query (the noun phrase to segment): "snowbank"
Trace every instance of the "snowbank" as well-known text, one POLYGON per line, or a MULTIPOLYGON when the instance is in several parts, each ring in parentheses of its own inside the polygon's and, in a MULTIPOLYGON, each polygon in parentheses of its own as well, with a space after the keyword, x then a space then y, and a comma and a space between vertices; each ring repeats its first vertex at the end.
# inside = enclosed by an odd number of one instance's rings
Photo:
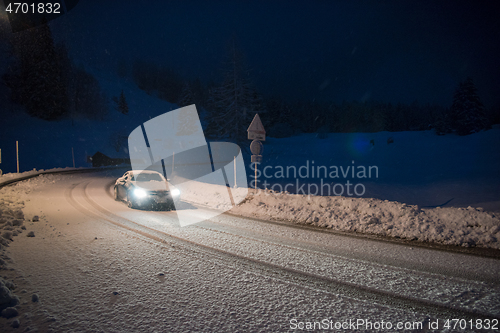
MULTIPOLYGON (((181 183, 177 182, 180 178, 176 178, 173 183, 181 192, 181 200, 199 205, 206 206, 210 208, 222 211, 226 211, 234 207, 233 206, 228 198, 228 188, 225 186, 204 183, 192 180, 186 180, 181 183)), ((232 188, 230 189, 233 200, 240 201, 244 199, 248 193, 248 189, 240 187, 241 188, 232 188)))
POLYGON ((15 180, 27 177, 28 176, 36 175, 40 174, 43 170, 39 170, 33 169, 33 170, 20 173, 9 173, 0 175, 0 186, 5 183, 12 181, 10 180, 15 180))
POLYGON ((3 185, 14 182, 17 180, 26 179, 39 175, 44 174, 57 173, 63 171, 67 172, 68 171, 82 170, 86 170, 90 168, 72 168, 66 167, 68 168, 56 168, 48 170, 42 170, 44 169, 39 170, 33 169, 33 170, 20 173, 9 173, 0 175, 0 187, 3 185))
POLYGON ((312 196, 277 193, 270 191, 251 192, 245 201, 236 207, 230 210, 231 213, 245 216, 319 226, 342 231, 349 231, 416 240, 426 242, 431 242, 468 247, 473 246, 500 249, 500 217, 490 212, 486 212, 479 208, 445 208, 421 209, 417 206, 392 201, 366 198, 354 198, 338 196, 312 196))
POLYGON ((292 194, 242 188, 231 189, 232 195, 249 190, 249 196, 233 208, 225 199, 226 187, 217 185, 199 183, 192 181, 182 187, 182 200, 238 215, 268 220, 277 220, 293 223, 306 224, 338 230, 370 234, 451 245, 469 247, 473 246, 500 249, 500 215, 485 211, 481 208, 444 208, 422 209, 417 206, 392 201, 369 198, 357 198, 338 196, 313 196, 292 194), (207 197, 206 193, 220 193, 207 197))

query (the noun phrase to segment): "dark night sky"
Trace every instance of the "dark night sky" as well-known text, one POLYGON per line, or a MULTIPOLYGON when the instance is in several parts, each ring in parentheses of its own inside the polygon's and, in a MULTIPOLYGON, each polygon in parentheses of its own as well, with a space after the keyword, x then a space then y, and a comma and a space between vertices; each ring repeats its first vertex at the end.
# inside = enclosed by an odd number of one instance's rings
POLYGON ((87 64, 112 67, 121 58, 129 59, 142 58, 171 66, 186 77, 218 81, 229 38, 235 34, 243 51, 255 85, 262 94, 278 94, 289 99, 299 98, 336 101, 373 99, 381 101, 410 103, 415 100, 421 103, 436 103, 449 106, 455 86, 468 75, 474 78, 483 102, 488 106, 500 104, 500 0, 445 1, 377 0, 311 1, 167 1, 82 0, 71 12, 51 23, 56 38, 65 40, 75 58, 87 64))

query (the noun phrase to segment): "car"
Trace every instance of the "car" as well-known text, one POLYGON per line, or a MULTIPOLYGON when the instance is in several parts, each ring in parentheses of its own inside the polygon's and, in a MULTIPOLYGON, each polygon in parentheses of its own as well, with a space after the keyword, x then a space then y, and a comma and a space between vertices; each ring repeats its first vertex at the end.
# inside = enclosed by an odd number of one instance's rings
POLYGON ((118 201, 125 201, 130 208, 136 208, 159 207, 173 209, 175 205, 180 199, 180 191, 167 180, 161 173, 150 170, 133 170, 127 172, 121 177, 117 179, 114 185, 114 199, 118 201))

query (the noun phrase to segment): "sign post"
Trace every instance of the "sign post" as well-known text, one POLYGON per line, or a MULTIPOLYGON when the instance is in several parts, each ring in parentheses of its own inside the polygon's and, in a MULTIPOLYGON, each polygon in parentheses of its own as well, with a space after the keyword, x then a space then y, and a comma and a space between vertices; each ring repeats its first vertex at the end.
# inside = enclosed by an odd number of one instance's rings
POLYGON ((253 140, 250 146, 250 149, 253 155, 251 157, 251 162, 255 163, 255 183, 254 188, 257 189, 257 163, 261 163, 262 159, 263 146, 261 141, 265 141, 265 136, 266 132, 258 114, 256 114, 247 130, 248 134, 248 139, 253 140))

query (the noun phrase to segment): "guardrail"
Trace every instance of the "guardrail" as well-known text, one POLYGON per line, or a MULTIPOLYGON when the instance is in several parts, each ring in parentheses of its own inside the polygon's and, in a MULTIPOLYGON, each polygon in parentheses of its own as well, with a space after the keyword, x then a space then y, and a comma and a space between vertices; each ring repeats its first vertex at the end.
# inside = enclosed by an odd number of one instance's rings
POLYGON ((98 172, 102 171, 125 168, 131 168, 127 165, 122 165, 120 166, 105 167, 87 168, 64 169, 58 170, 59 169, 53 170, 46 170, 34 172, 20 177, 16 177, 11 179, 2 180, 0 179, 0 188, 21 181, 40 176, 46 174, 60 174, 83 173, 98 172))

